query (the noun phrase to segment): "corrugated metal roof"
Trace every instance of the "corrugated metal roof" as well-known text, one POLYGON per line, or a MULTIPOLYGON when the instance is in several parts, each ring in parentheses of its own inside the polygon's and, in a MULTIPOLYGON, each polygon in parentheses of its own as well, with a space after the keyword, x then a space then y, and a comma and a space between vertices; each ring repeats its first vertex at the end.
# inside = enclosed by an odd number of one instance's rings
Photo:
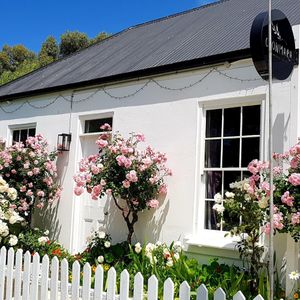
MULTIPOLYGON (((100 79, 111 78, 118 75, 127 74, 136 74, 141 71, 150 70, 161 67, 174 65, 199 59, 242 50, 249 49, 249 38, 252 21, 259 12, 267 10, 268 0, 225 0, 174 15, 131 27, 103 41, 56 62, 0 87, 0 98, 19 96, 30 93, 40 93, 54 89, 62 89, 69 86, 84 85, 100 79)), ((292 25, 300 24, 300 0, 273 0, 273 7, 281 9, 288 17, 292 25)))

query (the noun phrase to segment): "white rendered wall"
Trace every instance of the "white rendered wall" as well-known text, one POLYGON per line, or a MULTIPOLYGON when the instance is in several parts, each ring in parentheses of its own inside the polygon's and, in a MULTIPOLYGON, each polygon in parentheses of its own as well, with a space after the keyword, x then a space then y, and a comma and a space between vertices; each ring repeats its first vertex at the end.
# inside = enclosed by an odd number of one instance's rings
MULTIPOLYGON (((223 76, 214 71, 201 82, 190 88, 183 91, 172 91, 163 89, 152 82, 136 95, 122 100, 114 99, 101 91, 95 94, 86 101, 76 102, 92 94, 96 89, 75 91, 73 110, 70 115, 70 103, 61 98, 47 108, 35 110, 26 104, 15 113, 7 114, 0 111, 0 135, 9 139, 9 126, 19 124, 37 122, 37 133, 42 133, 48 140, 53 150, 56 144, 57 134, 68 131, 70 116, 72 137, 71 151, 60 156, 58 162, 61 181, 64 188, 61 201, 59 202, 51 220, 44 219, 45 223, 65 246, 73 251, 77 251, 78 219, 80 207, 73 193, 72 177, 76 171, 81 153, 79 145, 80 118, 89 114, 113 113, 113 130, 126 134, 133 131, 145 133, 146 141, 158 150, 166 152, 169 160, 168 164, 174 175, 168 180, 169 190, 168 195, 157 211, 148 211, 140 214, 140 220, 136 226, 136 241, 151 241, 162 240, 168 242, 179 239, 192 240, 190 250, 195 254, 201 253, 203 257, 218 255, 228 258, 237 258, 237 253, 231 250, 224 250, 216 245, 219 237, 213 233, 208 236, 202 231, 204 222, 203 217, 204 201, 198 198, 201 191, 199 166, 204 157, 201 147, 201 106, 211 104, 223 106, 231 103, 239 105, 244 103, 261 102, 267 116, 266 100, 268 91, 266 82, 261 80, 251 81, 240 81, 223 76)), ((274 150, 280 152, 284 151, 297 142, 299 134, 298 110, 299 87, 298 68, 295 68, 292 76, 287 81, 274 83, 274 150)), ((160 84, 173 88, 183 87, 197 81, 211 68, 155 78, 160 84)), ((219 66, 218 69, 230 76, 242 79, 250 79, 259 78, 250 60, 233 63, 230 67, 219 66)), ((130 94, 139 89, 148 79, 107 87, 106 88, 112 95, 119 96, 130 94)), ((126 232, 122 218, 120 216, 108 225, 114 241, 125 240, 126 232)), ((41 107, 50 102, 62 92, 25 99, 41 107)), ((6 110, 12 110, 23 102, 21 100, 10 103, 6 110)), ((268 130, 264 129, 264 145, 268 144, 268 130)), ((70 98, 72 91, 65 91, 63 95, 70 98)), ((281 244, 280 253, 284 253, 286 246, 281 244)), ((263 147, 263 153, 267 153, 267 148, 263 147)))

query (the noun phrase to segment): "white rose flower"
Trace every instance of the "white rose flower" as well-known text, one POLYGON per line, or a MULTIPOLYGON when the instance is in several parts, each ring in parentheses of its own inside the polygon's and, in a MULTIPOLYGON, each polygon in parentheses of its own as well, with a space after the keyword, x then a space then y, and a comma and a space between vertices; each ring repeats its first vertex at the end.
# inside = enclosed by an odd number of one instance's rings
POLYGON ((7 224, 0 220, 0 236, 4 237, 8 236, 9 232, 9 230, 7 224))
POLYGON ((104 244, 105 247, 108 248, 110 247, 111 243, 108 241, 107 240, 104 244))
POLYGON ((42 245, 45 245, 49 240, 50 239, 46 236, 41 236, 43 237, 38 238, 38 242, 42 245))
POLYGON ((158 247, 162 245, 163 244, 159 241, 157 241, 155 245, 158 247))
POLYGON ((8 188, 7 193, 8 197, 12 200, 15 200, 17 197, 17 193, 16 189, 12 188, 8 188))
POLYGON ((135 252, 138 254, 142 251, 142 247, 140 243, 139 242, 135 244, 135 252))
POLYGON ((99 231, 101 232, 98 232, 98 236, 100 239, 104 239, 106 235, 107 234, 103 231, 99 231))
POLYGON ((49 235, 49 230, 45 230, 44 233, 44 235, 49 235))
POLYGON ((101 255, 102 256, 98 256, 97 260, 100 264, 104 262, 104 257, 101 255))
POLYGON ((13 235, 10 235, 9 241, 8 242, 10 246, 14 246, 18 243, 18 239, 17 236, 13 235))
POLYGON ((223 213, 225 209, 223 205, 221 204, 216 203, 216 204, 213 205, 213 209, 217 211, 218 214, 223 214, 223 213))
POLYGON ((173 266, 173 260, 172 259, 168 259, 166 263, 166 266, 171 267, 173 266))
POLYGON ((231 192, 228 192, 228 190, 225 194, 226 197, 229 198, 234 198, 235 194, 231 192))
POLYGON ((222 194, 218 193, 214 195, 214 201, 217 203, 222 203, 222 199, 223 200, 221 195, 222 194))
POLYGON ((6 193, 8 190, 9 186, 6 184, 4 185, 0 185, 0 193, 6 193))
POLYGON ((17 212, 12 211, 12 215, 8 218, 10 219, 8 219, 10 224, 20 223, 24 221, 24 217, 23 219, 17 212))

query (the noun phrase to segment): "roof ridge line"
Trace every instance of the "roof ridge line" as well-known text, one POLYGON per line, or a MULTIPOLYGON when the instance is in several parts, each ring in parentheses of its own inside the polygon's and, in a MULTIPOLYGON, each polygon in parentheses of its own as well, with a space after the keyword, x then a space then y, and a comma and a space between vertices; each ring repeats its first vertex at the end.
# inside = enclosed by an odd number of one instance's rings
POLYGON ((128 29, 129 30, 147 25, 152 24, 166 20, 182 15, 184 15, 192 12, 195 11, 218 5, 223 3, 226 2, 231 1, 229 0, 218 0, 220 1, 215 1, 211 3, 204 4, 204 5, 193 8, 176 13, 172 14, 152 20, 137 24, 126 29, 128 29))

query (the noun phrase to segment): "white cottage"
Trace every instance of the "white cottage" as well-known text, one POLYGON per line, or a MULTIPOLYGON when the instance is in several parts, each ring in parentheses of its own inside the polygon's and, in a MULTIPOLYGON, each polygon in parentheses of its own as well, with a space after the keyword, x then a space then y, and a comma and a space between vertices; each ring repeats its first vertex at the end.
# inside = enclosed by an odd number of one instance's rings
MULTIPOLYGON (((71 252, 81 250, 90 231, 99 226, 106 228, 112 235, 114 241, 125 240, 126 228, 114 205, 105 200, 93 201, 86 195, 77 198, 73 193, 73 176, 76 172, 80 158, 97 151, 95 144, 98 125, 107 122, 112 123, 113 130, 126 134, 133 131, 144 133, 148 143, 167 154, 174 175, 168 180, 169 190, 167 197, 156 212, 147 211, 142 214, 136 228, 135 240, 144 241, 162 240, 168 242, 179 239, 186 243, 188 251, 204 260, 212 256, 218 256, 226 260, 238 259, 238 254, 234 247, 234 242, 224 236, 224 230, 218 226, 212 206, 214 194, 227 189, 230 182, 242 177, 247 171, 247 163, 254 158, 267 159, 268 132, 267 83, 260 78, 253 65, 250 54, 249 41, 251 24, 257 14, 267 9, 267 1, 255 0, 225 0, 174 15, 131 27, 105 40, 0 87, 0 136, 5 137, 8 143, 25 139, 29 135, 40 132, 47 138, 52 148, 56 147, 58 134, 71 131, 72 139, 70 151, 62 154, 58 161, 60 178, 63 188, 62 199, 43 222, 71 252)), ((288 80, 274 83, 274 151, 281 152, 292 146, 300 135, 299 71, 297 65, 288 80)), ((274 7, 282 10, 288 17, 293 27, 297 49, 299 45, 300 0, 274 0, 274 7)), ((277 243, 278 256, 282 257, 286 250, 297 253, 297 246, 286 237, 282 237, 277 243)))

